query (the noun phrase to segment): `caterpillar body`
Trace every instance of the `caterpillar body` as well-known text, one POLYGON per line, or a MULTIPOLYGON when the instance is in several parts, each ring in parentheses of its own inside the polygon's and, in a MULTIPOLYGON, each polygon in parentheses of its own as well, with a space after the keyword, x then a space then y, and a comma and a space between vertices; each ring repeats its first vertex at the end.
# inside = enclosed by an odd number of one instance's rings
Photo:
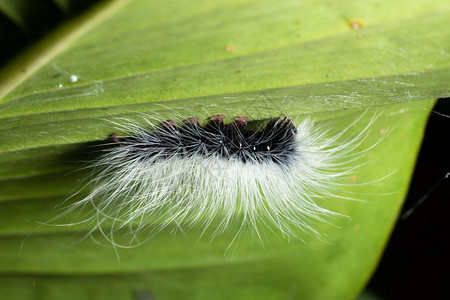
POLYGON ((84 222, 91 228, 89 234, 99 230, 105 238, 116 246, 128 246, 138 243, 136 233, 146 230, 152 235, 169 226, 183 230, 200 227, 200 233, 211 229, 214 237, 226 232, 231 228, 237 235, 241 232, 250 230, 263 240, 261 233, 267 230, 288 238, 301 238, 302 233, 320 235, 313 225, 318 222, 327 222, 330 217, 340 215, 318 205, 316 200, 323 197, 338 198, 335 192, 342 183, 342 178, 353 171, 351 165, 363 152, 354 151, 367 134, 371 121, 355 138, 343 139, 346 129, 337 133, 320 127, 308 118, 295 125, 292 119, 284 117, 253 121, 246 117, 236 117, 229 123, 225 122, 226 115, 211 116, 204 124, 196 117, 190 117, 183 120, 162 120, 146 115, 142 116, 144 123, 125 120, 116 123, 125 135, 111 134, 110 140, 113 145, 93 164, 95 177, 89 182, 90 194, 72 204, 67 211, 72 211, 81 207, 90 211, 84 222), (114 239, 114 234, 120 230, 125 230, 132 236, 128 244, 120 245, 114 239))

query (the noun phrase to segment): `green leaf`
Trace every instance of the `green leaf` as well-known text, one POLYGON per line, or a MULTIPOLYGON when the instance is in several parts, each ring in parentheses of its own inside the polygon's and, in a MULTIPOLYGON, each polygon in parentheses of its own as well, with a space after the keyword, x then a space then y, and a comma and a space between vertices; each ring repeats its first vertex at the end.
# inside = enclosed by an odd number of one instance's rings
POLYGON ((405 196, 428 114, 435 98, 450 96, 450 33, 443 25, 450 16, 449 1, 378 2, 288 1, 107 1, 61 28, 4 68, 0 74, 0 253, 0 299, 81 299, 149 299, 153 297, 165 299, 284 299, 346 299, 356 297, 376 266, 405 196), (112 131, 110 120, 119 116, 137 118, 140 112, 153 113, 169 118, 176 114, 206 117, 213 114, 248 115, 255 119, 287 114, 297 120, 309 116, 321 126, 339 132, 361 116, 361 120, 345 134, 350 137, 358 134, 374 115, 378 116, 368 136, 356 150, 370 149, 340 193, 353 193, 361 202, 342 199, 322 199, 318 204, 351 217, 331 219, 329 224, 316 224, 323 237, 304 235, 302 241, 284 239, 268 233, 263 242, 246 235, 228 249, 233 232, 213 240, 199 237, 198 229, 174 235, 169 227, 143 245, 132 249, 117 249, 120 264, 113 249, 102 247, 89 240, 83 240, 70 247, 66 245, 81 227, 38 226, 60 213, 53 208, 73 192, 84 172, 72 172, 81 166, 71 161, 86 160, 84 143, 104 140, 112 131), (353 24, 362 24, 362 28, 352 29, 353 24))

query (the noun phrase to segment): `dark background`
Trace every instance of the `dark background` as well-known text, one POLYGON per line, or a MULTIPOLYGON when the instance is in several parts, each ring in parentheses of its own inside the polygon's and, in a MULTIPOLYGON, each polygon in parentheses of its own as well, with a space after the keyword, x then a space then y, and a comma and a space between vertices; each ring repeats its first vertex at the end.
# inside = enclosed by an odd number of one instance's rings
POLYGON ((70 19, 87 9, 100 0, 73 0, 65 1, 66 5, 62 6, 58 5, 57 1, 51 0, 38 0, 20 1, 10 0, 22 22, 10 18, 5 12, 0 9, 0 68, 14 56, 22 50, 39 39, 61 23, 70 19))
POLYGON ((449 144, 450 132, 450 98, 439 100, 430 117, 407 199, 402 210, 403 213, 415 205, 420 198, 429 192, 431 192, 422 204, 406 219, 399 219, 380 263, 374 275, 368 285, 367 289, 382 299, 450 299, 450 277, 449 273, 450 261, 449 231, 450 227, 450 178, 443 179, 446 173, 450 171, 450 148, 449 144), (442 180, 433 192, 431 189, 442 180))

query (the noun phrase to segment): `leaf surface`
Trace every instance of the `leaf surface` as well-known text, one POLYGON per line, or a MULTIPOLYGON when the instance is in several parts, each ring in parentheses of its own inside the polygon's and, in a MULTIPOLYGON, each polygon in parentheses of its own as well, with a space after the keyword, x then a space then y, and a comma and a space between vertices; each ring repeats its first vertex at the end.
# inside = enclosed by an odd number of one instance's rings
POLYGON ((165 299, 250 299, 349 299, 358 294, 376 266, 405 196, 428 114, 435 98, 450 96, 450 32, 444 25, 450 16, 450 6, 447 1, 374 1, 361 3, 352 1, 194 1, 108 1, 63 27, 5 68, 0 75, 0 245, 1 299, 30 299, 38 296, 44 299, 149 299, 153 297, 165 299), (118 249, 119 263, 113 249, 100 246, 91 241, 73 238, 81 226, 38 226, 60 213, 53 208, 71 194, 85 173, 73 171, 81 167, 73 161, 87 160, 84 143, 104 141, 113 130, 110 122, 118 117, 137 118, 141 112, 167 117, 196 115, 203 118, 220 112, 229 116, 248 115, 255 119, 287 114, 296 120, 309 117, 335 132, 346 129, 355 119, 362 118, 345 136, 357 136, 374 115, 378 116, 370 128, 370 134, 357 149, 370 149, 341 191, 342 195, 353 194, 359 201, 340 199, 322 199, 319 204, 350 217, 330 220, 330 224, 316 224, 322 238, 305 234, 302 241, 284 239, 268 233, 264 243, 250 236, 244 237, 230 247, 230 237, 200 238, 196 230, 174 235, 168 228, 143 245, 132 249, 118 249))

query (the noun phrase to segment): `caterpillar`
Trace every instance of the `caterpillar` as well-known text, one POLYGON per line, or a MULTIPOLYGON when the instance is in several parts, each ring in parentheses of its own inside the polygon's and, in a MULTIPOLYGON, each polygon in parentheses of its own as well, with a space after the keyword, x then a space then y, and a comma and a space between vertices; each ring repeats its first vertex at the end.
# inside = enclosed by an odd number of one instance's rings
POLYGON ((234 117, 230 122, 224 114, 216 114, 202 121, 197 117, 174 120, 165 120, 149 115, 142 115, 142 121, 133 121, 119 118, 114 123, 123 134, 111 133, 109 140, 110 146, 91 166, 94 170, 89 183, 90 191, 86 196, 70 205, 67 212, 82 208, 90 212, 83 222, 91 228, 88 235, 98 230, 113 245, 126 247, 139 243, 137 233, 147 230, 149 237, 170 226, 182 231, 197 228, 202 233, 210 229, 215 237, 231 230, 237 234, 249 230, 263 240, 261 233, 267 230, 288 238, 301 238, 302 234, 320 235, 314 225, 319 222, 328 222, 330 218, 342 215, 319 206, 316 200, 322 198, 343 198, 337 195, 343 177, 353 173, 355 161, 369 150, 355 151, 367 135, 375 116, 358 135, 344 139, 347 130, 359 122, 360 117, 345 129, 339 132, 323 128, 307 117, 296 125, 290 117, 283 117, 255 120, 242 116, 234 117), (125 245, 119 245, 113 237, 120 229, 130 233, 130 241, 125 245))

